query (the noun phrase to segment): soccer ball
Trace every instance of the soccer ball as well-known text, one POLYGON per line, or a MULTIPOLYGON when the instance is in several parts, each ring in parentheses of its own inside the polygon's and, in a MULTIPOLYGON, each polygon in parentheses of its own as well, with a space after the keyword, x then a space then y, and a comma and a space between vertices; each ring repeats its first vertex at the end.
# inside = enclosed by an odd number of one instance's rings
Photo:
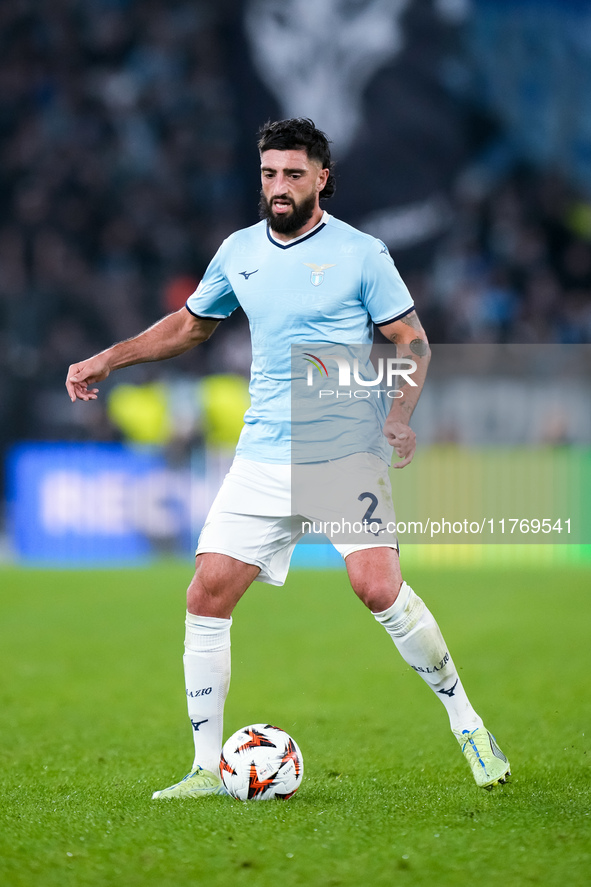
POLYGON ((232 735, 223 746, 220 762, 220 774, 225 787, 231 796, 240 800, 267 800, 275 798, 285 800, 292 797, 301 784, 303 773, 303 760, 301 752, 293 738, 279 728, 268 724, 256 724, 243 728, 232 735))

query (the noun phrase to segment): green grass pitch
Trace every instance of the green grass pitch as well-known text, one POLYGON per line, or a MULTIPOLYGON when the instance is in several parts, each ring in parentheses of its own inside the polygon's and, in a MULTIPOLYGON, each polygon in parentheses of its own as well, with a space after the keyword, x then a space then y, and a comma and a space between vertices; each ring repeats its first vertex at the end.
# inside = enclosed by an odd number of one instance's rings
POLYGON ((0 572, 0 750, 2 781, 0 801, 0 884, 23 887, 253 885, 257 887, 401 885, 582 885, 591 882, 590 677, 590 569, 584 566, 439 568, 410 565, 405 576, 436 614, 472 700, 510 758, 514 775, 511 784, 488 793, 476 787, 448 727, 444 707, 398 656, 393 644, 350 591, 344 571, 294 571, 283 590, 256 583, 236 610, 233 631, 233 678, 226 710, 226 736, 247 723, 270 721, 292 733, 304 753, 305 777, 298 794, 289 802, 243 803, 224 798, 188 801, 151 802, 151 792, 183 777, 192 761, 192 739, 186 715, 182 670, 184 594, 192 565, 175 562, 121 571, 44 571, 3 567, 0 572))

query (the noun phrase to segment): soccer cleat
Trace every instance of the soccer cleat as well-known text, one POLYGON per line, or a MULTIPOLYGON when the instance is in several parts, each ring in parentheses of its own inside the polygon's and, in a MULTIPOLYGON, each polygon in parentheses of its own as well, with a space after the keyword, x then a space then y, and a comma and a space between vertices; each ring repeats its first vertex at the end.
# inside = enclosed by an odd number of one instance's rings
POLYGON ((498 746, 492 734, 484 727, 480 727, 471 731, 465 730, 461 733, 453 731, 456 738, 460 744, 463 753, 471 768, 476 784, 480 787, 489 789, 498 784, 503 784, 511 774, 509 762, 498 746))
POLYGON ((178 783, 159 791, 153 792, 152 799, 185 798, 201 798, 210 795, 228 795, 220 777, 214 773, 197 766, 178 783))

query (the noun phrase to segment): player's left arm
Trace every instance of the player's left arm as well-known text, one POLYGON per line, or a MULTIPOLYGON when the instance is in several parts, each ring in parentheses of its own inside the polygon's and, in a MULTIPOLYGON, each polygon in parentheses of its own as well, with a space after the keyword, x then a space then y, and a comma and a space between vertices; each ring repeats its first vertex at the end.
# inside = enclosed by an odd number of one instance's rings
POLYGON ((418 368, 409 375, 415 385, 409 384, 409 380, 403 376, 399 389, 402 393, 401 397, 393 400, 392 406, 383 428, 383 432, 391 446, 395 449, 400 461, 394 464, 393 468, 401 468, 409 464, 413 457, 416 447, 416 435, 408 424, 422 390, 424 383, 431 354, 427 337, 415 309, 400 319, 379 328, 382 334, 396 346, 396 357, 413 360, 418 368))

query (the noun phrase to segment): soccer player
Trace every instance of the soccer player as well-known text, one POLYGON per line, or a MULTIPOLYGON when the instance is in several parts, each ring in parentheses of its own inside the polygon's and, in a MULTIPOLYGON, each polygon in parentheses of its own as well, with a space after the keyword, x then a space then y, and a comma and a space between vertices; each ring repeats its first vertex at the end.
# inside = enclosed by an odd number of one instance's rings
MULTIPOLYGON (((424 381, 430 354, 427 339, 409 293, 383 243, 330 216, 319 204, 335 191, 328 138, 308 119, 297 118, 266 124, 259 133, 262 185, 259 224, 236 232, 223 242, 186 306, 139 334, 69 368, 66 385, 71 401, 96 399, 96 384, 120 367, 174 357, 208 339, 220 322, 241 305, 249 320, 252 341, 251 402, 232 466, 209 513, 198 542, 195 574, 188 588, 184 664, 189 716, 193 731, 195 754, 192 770, 180 782, 154 793, 153 798, 198 797, 224 793, 219 774, 224 705, 230 682, 230 629, 234 607, 254 580, 284 584, 301 517, 323 519, 322 508, 312 501, 295 512, 291 492, 292 431, 291 426, 292 347, 371 345, 373 321, 396 348, 396 355, 416 368, 411 385, 406 377, 388 413, 385 408, 379 438, 366 434, 367 444, 339 433, 337 459, 333 449, 299 467, 312 478, 311 488, 329 478, 329 491, 358 508, 357 519, 370 513, 394 520, 388 466, 393 448, 400 469, 412 461, 416 438, 408 423, 424 381)), ((451 727, 478 785, 489 789, 511 775, 508 761, 470 703, 436 621, 420 597, 402 580, 395 532, 363 533, 354 538, 344 537, 333 543, 343 556, 352 589, 387 631, 405 661, 424 679, 447 710, 451 727)), ((311 360, 319 355, 303 351, 311 360)))

